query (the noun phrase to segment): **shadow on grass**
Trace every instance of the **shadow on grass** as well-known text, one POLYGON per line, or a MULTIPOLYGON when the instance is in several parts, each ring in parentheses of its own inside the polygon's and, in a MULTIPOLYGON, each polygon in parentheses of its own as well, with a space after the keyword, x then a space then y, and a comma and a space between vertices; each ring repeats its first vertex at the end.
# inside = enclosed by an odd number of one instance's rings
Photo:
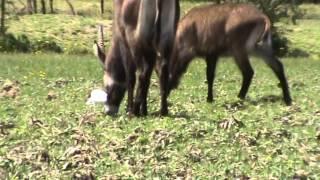
POLYGON ((270 95, 266 95, 268 96, 263 96, 262 98, 254 100, 252 99, 247 99, 246 101, 253 105, 266 104, 271 103, 275 103, 279 101, 283 102, 281 101, 283 101, 283 97, 282 96, 270 95))
MULTIPOLYGON (((173 114, 172 112, 171 114, 169 109, 169 114, 166 116, 163 117, 168 117, 173 119, 176 118, 192 119, 196 117, 194 116, 190 116, 187 111, 180 111, 176 113, 173 114)), ((149 113, 149 116, 156 117, 161 117, 160 112, 161 111, 157 111, 149 113)))
POLYGON ((281 101, 281 102, 283 101, 283 97, 282 96, 270 95, 266 95, 268 96, 263 96, 263 97, 258 99, 254 99, 248 98, 244 100, 238 100, 234 102, 227 102, 222 105, 225 109, 231 112, 234 112, 244 110, 248 108, 248 105, 245 104, 245 102, 248 102, 249 105, 254 105, 254 106, 267 104, 274 103, 281 101))

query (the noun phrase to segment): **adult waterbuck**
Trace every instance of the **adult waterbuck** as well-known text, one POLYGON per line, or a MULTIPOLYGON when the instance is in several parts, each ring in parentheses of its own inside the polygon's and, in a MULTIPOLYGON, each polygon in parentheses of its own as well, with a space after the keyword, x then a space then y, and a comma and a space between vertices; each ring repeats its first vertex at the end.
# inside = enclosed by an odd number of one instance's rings
POLYGON ((104 83, 108 97, 106 105, 106 114, 117 114, 119 107, 126 90, 128 90, 128 100, 127 109, 129 114, 140 115, 147 115, 147 98, 151 75, 157 58, 159 60, 160 70, 161 115, 166 115, 168 111, 167 99, 169 87, 168 86, 168 78, 169 72, 168 68, 169 62, 172 52, 175 34, 180 11, 179 0, 114 0, 114 8, 113 31, 112 44, 105 60, 101 48, 98 48, 104 67, 104 83), (134 100, 134 92, 136 80, 136 72, 139 72, 138 79, 138 84, 134 100))
POLYGON ((283 99, 287 105, 291 105, 292 102, 282 63, 275 57, 272 49, 271 36, 271 24, 268 17, 252 5, 244 4, 229 4, 215 5, 211 4, 193 8, 181 19, 178 26, 172 58, 170 66, 170 90, 177 87, 182 76, 192 59, 197 56, 205 58, 207 65, 207 77, 208 87, 207 102, 213 101, 213 95, 212 88, 215 75, 216 66, 219 56, 226 54, 230 54, 234 57, 235 61, 241 72, 243 77, 242 86, 238 96, 239 98, 244 99, 246 95, 254 73, 249 61, 249 54, 253 53, 261 57, 273 71, 279 80, 283 93, 283 99))
POLYGON ((123 63, 125 63, 124 59, 128 56, 128 52, 125 48, 121 48, 122 43, 121 40, 121 35, 117 28, 115 23, 113 26, 113 32, 110 46, 107 53, 105 53, 103 30, 103 26, 101 24, 98 29, 98 42, 95 42, 94 47, 94 52, 99 58, 104 71, 103 81, 104 85, 104 89, 107 94, 107 100, 105 104, 105 110, 107 114, 112 115, 117 114, 119 107, 127 89, 126 76, 125 67, 123 63))

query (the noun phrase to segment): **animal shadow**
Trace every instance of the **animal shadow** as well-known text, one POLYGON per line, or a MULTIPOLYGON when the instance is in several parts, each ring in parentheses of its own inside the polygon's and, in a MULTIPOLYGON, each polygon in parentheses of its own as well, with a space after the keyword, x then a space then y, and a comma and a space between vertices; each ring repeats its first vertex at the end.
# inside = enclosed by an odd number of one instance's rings
POLYGON ((275 103, 279 101, 280 101, 284 100, 282 98, 282 96, 270 95, 266 95, 268 96, 262 96, 264 97, 255 100, 251 99, 246 100, 251 104, 253 105, 266 104, 271 103, 275 103))

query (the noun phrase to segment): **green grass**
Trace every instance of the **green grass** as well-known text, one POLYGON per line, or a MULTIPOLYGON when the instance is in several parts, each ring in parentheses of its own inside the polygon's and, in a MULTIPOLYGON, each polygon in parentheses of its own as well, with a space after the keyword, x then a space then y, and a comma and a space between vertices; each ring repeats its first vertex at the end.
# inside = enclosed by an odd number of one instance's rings
MULTIPOLYGON (((229 59, 223 59, 219 64, 215 86, 216 99, 213 104, 206 103, 205 65, 203 61, 197 60, 192 63, 179 88, 170 95, 170 116, 161 118, 154 114, 159 108, 160 101, 158 79, 153 77, 148 101, 149 109, 149 117, 128 119, 124 109, 126 102, 122 103, 119 116, 111 118, 103 115, 103 105, 91 106, 84 105, 90 91, 102 85, 102 71, 97 59, 89 55, 25 54, 0 54, 0 179, 67 179, 93 176, 98 179, 120 177, 124 179, 149 179, 153 178, 172 179, 179 177, 190 177, 202 179, 231 179, 248 176, 253 179, 289 179, 296 175, 301 178, 307 176, 311 179, 318 179, 320 175, 320 100, 319 96, 320 88, 319 19, 319 6, 311 5, 301 5, 307 14, 299 20, 297 26, 285 25, 291 48, 309 52, 310 57, 287 58, 283 60, 294 103, 292 107, 286 107, 282 100, 281 89, 277 87, 278 81, 268 67, 259 60, 253 58, 252 63, 256 72, 246 100, 242 102, 236 97, 241 85, 241 77, 234 63, 229 59), (9 81, 14 83, 14 90, 18 93, 16 98, 4 97, 3 88, 9 81)), ((9 18, 9 32, 16 34, 26 34, 32 42, 45 39, 53 40, 68 53, 80 53, 91 52, 92 43, 96 35, 96 24, 101 23, 107 25, 107 33, 110 40, 110 29, 111 5, 107 3, 107 13, 103 19, 97 17, 98 1, 74 1, 77 12, 83 16, 72 16, 64 14, 46 15, 29 15, 9 18)), ((56 0, 56 6, 61 13, 67 13, 69 7, 61 0, 56 0)), ((182 2, 182 14, 194 6, 195 2, 182 2)))
POLYGON ((233 62, 224 58, 219 64, 215 86, 216 98, 213 104, 206 103, 205 64, 201 61, 193 61, 179 89, 173 92, 169 99, 171 103, 169 117, 159 117, 152 114, 159 109, 159 91, 157 79, 153 77, 148 102, 150 115, 144 118, 128 118, 124 110, 125 102, 123 102, 119 116, 112 118, 103 115, 103 107, 100 105, 92 107, 84 104, 89 91, 101 85, 102 71, 96 58, 89 56, 45 55, 1 54, 0 87, 8 80, 18 82, 19 93, 15 99, 4 97, 0 98, 0 179, 6 175, 11 179, 68 179, 75 177, 93 176, 99 179, 106 177, 138 178, 147 179, 159 177, 163 179, 181 177, 207 178, 212 177, 219 179, 249 176, 254 179, 268 179, 272 178, 287 179, 296 175, 318 179, 320 175, 320 157, 319 140, 320 136, 319 111, 320 97, 319 61, 304 59, 283 59, 294 102, 293 106, 287 108, 282 101, 281 91, 277 86, 277 80, 269 68, 259 60, 253 59, 252 63, 256 72, 247 99, 243 102, 239 101, 236 96, 240 88, 241 76, 233 62), (56 98, 48 99, 48 94, 54 94, 56 98), (229 124, 230 128, 226 129, 221 126, 229 124))
MULTIPOLYGON (((93 41, 97 39, 97 25, 101 23, 105 25, 105 28, 108 36, 111 36, 111 20, 104 20, 97 18, 86 17, 78 16, 74 16, 62 14, 57 14, 55 15, 28 15, 19 17, 16 19, 9 21, 9 27, 8 32, 16 35, 17 36, 22 34, 27 36, 33 46, 39 46, 43 41, 54 42, 60 47, 61 47, 63 52, 71 54, 87 53, 91 53, 92 49, 93 41)), ((106 38, 106 44, 109 45, 109 40, 106 38)))
POLYGON ((284 35, 288 38, 289 42, 288 46, 292 52, 288 53, 294 56, 299 55, 299 51, 309 55, 311 59, 320 59, 320 35, 319 31, 320 23, 320 6, 312 4, 302 4, 300 7, 304 14, 302 18, 298 19, 296 25, 288 24, 289 23, 283 24, 279 23, 279 27, 286 30, 284 35))

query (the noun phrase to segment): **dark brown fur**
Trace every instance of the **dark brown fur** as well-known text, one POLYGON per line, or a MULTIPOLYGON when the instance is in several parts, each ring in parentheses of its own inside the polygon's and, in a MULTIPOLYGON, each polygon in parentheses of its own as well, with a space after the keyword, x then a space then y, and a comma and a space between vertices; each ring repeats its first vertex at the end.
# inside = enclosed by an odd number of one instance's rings
POLYGON ((114 0, 114 7, 113 32, 112 45, 104 62, 105 76, 105 84, 108 96, 108 100, 106 106, 106 110, 108 114, 115 114, 118 110, 118 108, 124 93, 119 94, 110 92, 112 89, 116 92, 118 88, 122 87, 124 81, 125 87, 128 91, 128 110, 130 114, 139 115, 147 115, 147 97, 151 74, 156 60, 157 54, 159 54, 160 74, 161 106, 161 114, 165 116, 168 112, 167 102, 168 90, 168 70, 169 60, 173 47, 174 38, 179 15, 179 0, 159 0, 155 1, 143 0, 114 0), (137 71, 139 72, 138 79, 138 84, 134 100, 134 93, 137 71), (117 99, 113 104, 112 99, 117 99))
POLYGON ((208 96, 207 101, 211 102, 213 98, 212 88, 214 79, 216 64, 220 56, 226 53, 231 54, 234 58, 236 63, 241 71, 243 78, 242 86, 238 96, 244 100, 248 90, 254 73, 249 61, 249 53, 255 53, 264 59, 264 60, 274 72, 280 81, 283 92, 285 104, 290 105, 292 101, 290 95, 282 64, 273 54, 271 42, 270 21, 267 16, 251 5, 243 4, 226 4, 222 5, 206 5, 194 8, 185 15, 179 23, 176 35, 175 44, 170 67, 170 90, 178 86, 180 79, 187 68, 192 59, 197 56, 204 57, 207 63, 208 96))

